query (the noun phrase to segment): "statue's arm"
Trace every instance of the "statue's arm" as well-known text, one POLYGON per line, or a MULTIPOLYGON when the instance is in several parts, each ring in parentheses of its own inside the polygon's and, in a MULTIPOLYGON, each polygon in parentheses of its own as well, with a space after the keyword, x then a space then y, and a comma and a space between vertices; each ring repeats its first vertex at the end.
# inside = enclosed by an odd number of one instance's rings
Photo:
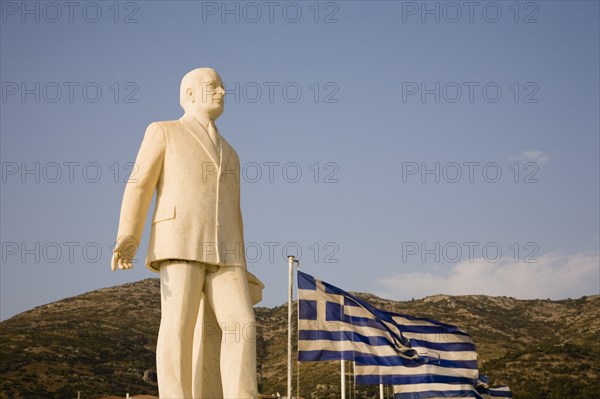
POLYGON ((161 171, 163 163, 166 143, 165 132, 159 123, 154 122, 147 128, 130 177, 126 185, 122 202, 116 246, 114 250, 111 269, 131 269, 132 261, 139 245, 147 214, 161 171))

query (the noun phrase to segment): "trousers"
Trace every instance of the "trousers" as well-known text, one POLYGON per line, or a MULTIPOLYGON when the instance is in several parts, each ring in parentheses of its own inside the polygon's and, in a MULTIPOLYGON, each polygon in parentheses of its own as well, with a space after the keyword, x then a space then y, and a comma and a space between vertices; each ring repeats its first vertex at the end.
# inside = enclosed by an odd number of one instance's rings
POLYGON ((256 338, 255 319, 245 269, 237 266, 217 266, 194 261, 176 260, 167 260, 160 262, 161 319, 156 352, 159 393, 160 399, 210 399, 202 393, 207 391, 203 386, 204 372, 211 365, 202 364, 205 357, 201 351, 210 350, 210 334, 218 329, 220 340, 220 372, 223 399, 254 399, 258 398, 256 372, 256 338), (212 308, 218 326, 210 325, 197 325, 204 322, 201 301, 212 308))

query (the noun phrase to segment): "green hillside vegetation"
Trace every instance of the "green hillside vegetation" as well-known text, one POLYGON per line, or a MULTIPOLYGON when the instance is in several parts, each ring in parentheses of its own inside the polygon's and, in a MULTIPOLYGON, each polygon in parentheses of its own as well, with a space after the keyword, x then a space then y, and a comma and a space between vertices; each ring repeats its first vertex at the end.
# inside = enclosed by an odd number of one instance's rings
MULTIPOLYGON (((35 308, 0 323, 0 399, 75 398, 80 390, 82 399, 93 399, 108 395, 143 394, 157 395, 155 364, 155 348, 160 316, 160 293, 158 279, 148 279, 134 283, 102 289, 35 308)), ((420 317, 427 317, 457 325, 471 334, 478 348, 481 373, 490 375, 491 383, 511 385, 515 399, 596 399, 600 390, 600 295, 559 301, 541 300, 520 300, 504 297, 438 295, 418 300, 400 302, 387 300, 368 294, 357 293, 360 297, 379 308, 420 317)), ((287 305, 273 308, 256 307, 258 372, 261 393, 286 393, 287 305)), ((339 361, 300 364, 300 394, 305 398, 339 398, 339 361)), ((356 389, 355 398, 378 398, 378 386, 361 386, 356 389)))

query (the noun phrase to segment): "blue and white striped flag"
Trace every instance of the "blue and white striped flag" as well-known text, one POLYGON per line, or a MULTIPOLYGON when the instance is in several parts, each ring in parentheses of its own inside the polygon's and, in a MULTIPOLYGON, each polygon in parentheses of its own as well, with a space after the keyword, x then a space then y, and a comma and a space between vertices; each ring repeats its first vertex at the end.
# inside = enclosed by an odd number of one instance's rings
POLYGON ((512 398, 512 393, 509 387, 505 386, 489 387, 489 378, 484 375, 480 375, 477 387, 477 391, 483 399, 501 399, 512 398))
POLYGON ((298 359, 302 361, 351 360, 355 362, 355 383, 360 384, 389 384, 394 386, 395 399, 475 398, 480 399, 491 399, 513 397, 507 387, 488 388, 487 384, 479 380, 476 348, 470 335, 455 326, 426 318, 420 318, 380 310, 342 290, 298 270, 299 315, 298 359))
POLYGON ((505 386, 490 388, 483 388, 479 386, 475 387, 468 384, 438 384, 437 390, 425 390, 421 391, 399 390, 399 386, 394 386, 394 399, 432 399, 455 398, 497 399, 501 399, 512 398, 512 394, 509 388, 505 386))
POLYGON ((487 384, 488 380, 486 376, 479 376, 477 364, 478 355, 472 337, 455 326, 429 319, 387 312, 399 326, 402 334, 409 339, 410 346, 417 351, 419 358, 402 361, 402 365, 390 367, 355 365, 356 384, 369 384, 384 383, 394 385, 394 399, 472 398, 489 399, 512 398, 512 393, 508 387, 499 387, 489 388, 487 384))
POLYGON ((512 392, 508 386, 500 386, 496 387, 492 387, 480 392, 484 399, 499 399, 512 398, 512 392))
POLYGON ((376 384, 381 383, 394 385, 395 399, 412 399, 450 397, 480 397, 475 388, 478 378, 477 352, 472 339, 468 334, 455 326, 424 318, 418 318, 406 315, 386 312, 399 326, 401 332, 409 341, 411 348, 417 351, 418 357, 414 359, 404 359, 391 367, 387 367, 357 364, 355 368, 356 384, 376 384))
POLYGON ((486 376, 479 376, 477 361, 478 355, 473 341, 470 335, 455 326, 430 319, 387 312, 400 327, 401 334, 409 339, 410 346, 417 351, 418 359, 402 360, 399 365, 391 367, 355 365, 356 384, 373 384, 380 383, 393 384, 395 399, 471 398, 486 399, 512 398, 509 387, 500 387, 488 388, 486 376))
POLYGON ((344 291, 302 272, 298 271, 299 324, 298 339, 298 361, 354 360, 357 364, 372 365, 394 365, 399 361, 416 358, 416 352, 410 348, 408 340, 400 331, 399 327, 389 314, 373 307, 367 303, 344 291))

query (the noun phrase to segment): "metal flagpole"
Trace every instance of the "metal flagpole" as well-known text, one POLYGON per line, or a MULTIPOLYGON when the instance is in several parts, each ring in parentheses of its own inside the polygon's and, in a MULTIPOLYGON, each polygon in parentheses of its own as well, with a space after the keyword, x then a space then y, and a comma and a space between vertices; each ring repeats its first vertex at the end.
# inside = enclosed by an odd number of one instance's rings
POLYGON ((354 373, 355 365, 354 361, 351 361, 350 363, 352 367, 351 366, 351 370, 349 373, 349 380, 348 378, 350 389, 350 393, 349 395, 350 399, 353 399, 354 397, 355 390, 354 379, 354 373))
MULTIPOLYGON (((297 398, 301 398, 300 385, 300 362, 297 357, 296 365, 297 363, 296 375, 297 377, 296 382, 296 392, 297 398)), ((298 298, 296 311, 297 325, 297 330, 299 330, 299 298, 298 298)), ((299 260, 295 260, 297 270, 299 270, 300 266, 299 265, 299 260)), ((297 340, 299 339, 299 334, 297 334, 297 340)), ((299 347, 299 342, 297 341, 297 347, 299 347)))
POLYGON ((288 267, 289 271, 288 278, 289 287, 288 306, 288 364, 287 387, 287 398, 292 399, 292 318, 293 308, 292 304, 293 298, 293 272, 294 256, 288 256, 288 267))
POLYGON ((380 399, 384 399, 384 385, 380 383, 380 399))
POLYGON ((345 385, 345 362, 342 358, 341 363, 341 399, 345 399, 346 398, 345 385))
POLYGON ((301 397, 300 390, 300 361, 297 361, 297 374, 296 372, 297 377, 296 382, 297 398, 299 398, 301 397))

